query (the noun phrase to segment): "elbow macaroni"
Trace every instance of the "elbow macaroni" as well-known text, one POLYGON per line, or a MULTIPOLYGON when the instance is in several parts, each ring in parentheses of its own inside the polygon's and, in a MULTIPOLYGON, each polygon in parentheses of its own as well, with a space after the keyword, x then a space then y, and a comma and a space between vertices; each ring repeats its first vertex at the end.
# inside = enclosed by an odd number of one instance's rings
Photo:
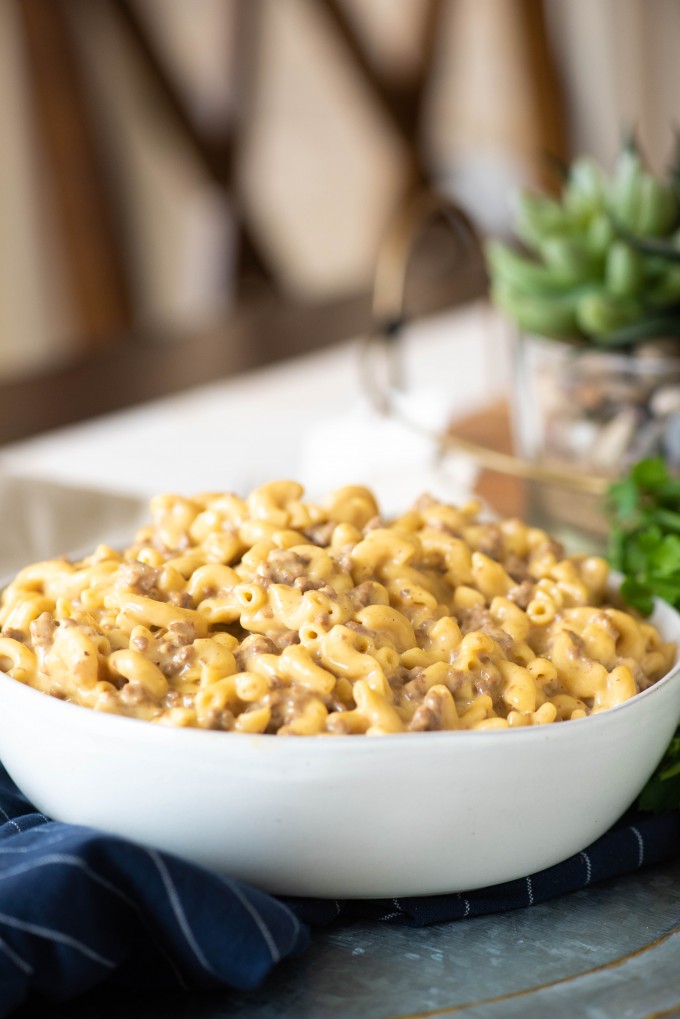
POLYGON ((675 647, 663 643, 655 627, 606 601, 607 566, 591 555, 565 558, 562 549, 542 531, 515 520, 480 523, 476 503, 455 509, 424 495, 409 512, 391 523, 381 520, 373 494, 358 485, 336 491, 323 503, 304 502, 302 486, 281 480, 258 488, 243 500, 232 494, 211 493, 194 497, 158 496, 151 503, 152 522, 123 553, 102 545, 79 563, 58 559, 26 567, 4 590, 0 612, 0 667, 17 680, 79 705, 167 724, 254 733, 307 734, 377 734, 409 731, 512 728, 581 718, 625 701, 660 678, 674 662, 675 647))

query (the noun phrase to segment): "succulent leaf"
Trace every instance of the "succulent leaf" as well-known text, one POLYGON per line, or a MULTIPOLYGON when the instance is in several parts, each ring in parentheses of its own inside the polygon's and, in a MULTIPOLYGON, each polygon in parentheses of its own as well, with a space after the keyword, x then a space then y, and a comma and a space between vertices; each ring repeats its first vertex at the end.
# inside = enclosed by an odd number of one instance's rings
POLYGON ((528 191, 519 196, 515 210, 515 229, 528 254, 494 241, 486 247, 494 301, 522 328, 550 336, 589 341, 602 346, 627 346, 658 335, 680 335, 680 204, 680 132, 676 157, 666 179, 657 177, 646 167, 634 133, 628 134, 611 175, 607 175, 591 158, 578 158, 570 166, 559 199, 528 191))

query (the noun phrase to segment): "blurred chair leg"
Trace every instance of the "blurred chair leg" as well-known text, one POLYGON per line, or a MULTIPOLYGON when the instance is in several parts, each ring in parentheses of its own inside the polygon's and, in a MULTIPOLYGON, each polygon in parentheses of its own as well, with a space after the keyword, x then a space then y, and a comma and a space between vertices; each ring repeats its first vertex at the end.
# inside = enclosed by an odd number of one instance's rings
POLYGON ((113 228, 113 216, 97 153, 86 94, 69 33, 65 0, 15 0, 26 44, 27 66, 35 112, 35 118, 52 189, 56 224, 62 247, 82 354, 114 344, 117 334, 131 327, 132 310, 120 245, 113 228))
POLYGON ((543 185, 549 189, 556 189, 562 185, 562 169, 567 163, 569 158, 565 112, 556 68, 548 37, 544 0, 518 0, 518 14, 526 40, 528 69, 535 88, 537 130, 541 139, 543 151, 547 158, 541 174, 543 185))
POLYGON ((242 283, 254 283, 260 291, 276 291, 276 284, 265 251, 254 236, 240 203, 237 182, 237 166, 242 103, 249 101, 246 92, 251 87, 255 69, 259 5, 258 0, 237 1, 234 16, 238 50, 239 80, 236 84, 236 108, 233 122, 211 136, 196 124, 149 29, 130 0, 108 0, 111 11, 124 32, 128 44, 142 64, 176 132, 213 184, 225 193, 236 221, 238 234, 238 268, 235 286, 238 292, 242 283))

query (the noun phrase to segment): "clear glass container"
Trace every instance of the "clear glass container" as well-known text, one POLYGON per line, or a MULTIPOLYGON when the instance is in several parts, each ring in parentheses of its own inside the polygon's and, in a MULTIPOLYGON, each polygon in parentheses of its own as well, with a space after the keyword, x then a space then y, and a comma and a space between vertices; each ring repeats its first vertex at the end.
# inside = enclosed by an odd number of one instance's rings
MULTIPOLYGON (((581 474, 614 479, 643 457, 662 455, 674 469, 680 470, 680 344, 671 338, 646 341, 630 352, 608 351, 525 334, 516 337, 510 402, 516 451, 522 457, 564 474, 581 474)), ((601 543, 608 529, 601 497, 571 491, 565 486, 534 481, 530 487, 530 511, 534 521, 568 540, 572 536, 591 536, 594 544, 601 543)))

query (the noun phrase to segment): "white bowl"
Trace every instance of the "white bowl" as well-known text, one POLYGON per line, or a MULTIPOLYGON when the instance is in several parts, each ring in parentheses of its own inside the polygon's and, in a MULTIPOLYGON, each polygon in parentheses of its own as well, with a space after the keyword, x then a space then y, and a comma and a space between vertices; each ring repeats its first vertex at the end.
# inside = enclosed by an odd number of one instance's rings
MULTIPOLYGON (((515 730, 412 733, 378 737, 280 737, 170 728, 98 712, 54 699, 0 673, 0 757, 17 784, 40 810, 59 820, 94 826, 168 851, 280 894, 334 897, 390 897, 462 891, 514 879, 554 864, 580 850, 604 833, 633 801, 661 758, 680 717, 680 663, 664 679, 624 704, 585 719, 515 730)), ((680 617, 669 606, 658 605, 653 620, 666 639, 680 643, 680 617)))

